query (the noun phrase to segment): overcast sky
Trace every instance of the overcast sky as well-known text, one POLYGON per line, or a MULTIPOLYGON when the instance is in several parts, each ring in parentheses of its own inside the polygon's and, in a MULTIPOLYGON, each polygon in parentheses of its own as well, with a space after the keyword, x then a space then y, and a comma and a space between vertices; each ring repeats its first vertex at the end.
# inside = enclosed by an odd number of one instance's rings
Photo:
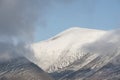
POLYGON ((66 2, 61 2, 52 0, 51 6, 49 7, 48 8, 45 13, 44 18, 41 23, 40 22, 37 26, 35 37, 35 41, 39 41, 47 39, 57 34, 62 31, 71 27, 77 26, 78 27, 89 28, 98 29, 109 30, 114 29, 120 27, 120 0, 73 0, 66 0, 66 2))

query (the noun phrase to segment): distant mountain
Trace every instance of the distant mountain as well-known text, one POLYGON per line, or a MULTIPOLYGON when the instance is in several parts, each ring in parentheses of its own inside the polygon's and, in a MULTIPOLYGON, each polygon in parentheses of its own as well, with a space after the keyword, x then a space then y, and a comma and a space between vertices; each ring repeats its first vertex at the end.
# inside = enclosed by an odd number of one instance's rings
POLYGON ((49 76, 48 75, 48 74, 43 71, 43 70, 36 66, 36 65, 25 58, 23 57, 18 57, 16 58, 15 58, 8 60, 0 62, 0 80, 54 80, 49 76))
POLYGON ((107 35, 108 32, 106 31, 91 29, 82 28, 74 27, 76 28, 71 28, 45 41, 39 42, 32 45, 34 53, 35 56, 38 61, 34 62, 44 70, 48 72, 57 80, 120 80, 120 49, 118 46, 114 46, 116 45, 116 36, 111 35, 108 37, 103 35, 107 35), (109 40, 109 37, 112 37, 111 40, 109 40))

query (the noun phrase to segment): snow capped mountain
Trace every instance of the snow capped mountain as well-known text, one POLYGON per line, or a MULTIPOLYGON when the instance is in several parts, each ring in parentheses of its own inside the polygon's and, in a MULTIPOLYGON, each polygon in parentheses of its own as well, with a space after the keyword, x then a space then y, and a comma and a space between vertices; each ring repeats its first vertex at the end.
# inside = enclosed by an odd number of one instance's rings
MULTIPOLYGON (((98 39, 103 35, 107 32, 106 31, 91 29, 83 28, 73 27, 75 28, 71 28, 45 41, 39 42, 32 45, 33 49, 35 54, 34 54, 36 58, 38 61, 39 62, 34 62, 38 65, 43 69, 46 71, 50 72, 54 72, 71 64, 75 61, 82 58, 83 56, 87 54, 82 47, 87 44, 94 42, 98 39)), ((97 56, 98 55, 92 55, 91 58, 93 58, 97 56)))
POLYGON ((80 28, 74 27, 76 28, 71 28, 49 39, 45 41, 39 42, 32 45, 35 57, 38 60, 33 62, 37 63, 36 64, 46 71, 57 80, 120 80, 120 41, 119 43, 120 37, 120 30, 106 31, 92 29, 80 28))

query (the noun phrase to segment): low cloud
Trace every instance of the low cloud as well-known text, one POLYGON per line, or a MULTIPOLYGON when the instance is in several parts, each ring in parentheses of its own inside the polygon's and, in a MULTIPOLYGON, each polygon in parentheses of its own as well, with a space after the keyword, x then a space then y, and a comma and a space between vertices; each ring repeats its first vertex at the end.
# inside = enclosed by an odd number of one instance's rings
POLYGON ((45 20, 44 19, 45 13, 44 13, 50 5, 50 1, 48 0, 0 0, 0 61, 10 59, 12 57, 21 56, 25 54, 25 53, 29 53, 30 56, 31 54, 29 50, 26 46, 27 45, 33 41, 35 27, 39 21, 45 20))
POLYGON ((89 52, 93 53, 97 53, 101 55, 107 55, 116 53, 117 49, 118 51, 120 47, 120 29, 116 30, 109 31, 103 36, 95 42, 90 44, 85 45, 84 48, 89 52))

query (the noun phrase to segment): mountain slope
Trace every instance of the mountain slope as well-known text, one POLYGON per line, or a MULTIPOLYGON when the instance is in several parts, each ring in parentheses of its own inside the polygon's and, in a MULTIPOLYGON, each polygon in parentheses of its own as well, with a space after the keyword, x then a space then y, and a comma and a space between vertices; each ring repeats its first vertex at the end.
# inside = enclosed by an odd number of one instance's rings
POLYGON ((34 64, 30 62, 30 61, 23 57, 19 57, 6 61, 4 61, 0 62, 0 80, 53 80, 50 76, 49 77, 47 73, 46 73, 41 69, 34 64))
POLYGON ((55 73, 52 74, 53 76, 58 78, 58 79, 60 78, 60 80, 105 80, 103 79, 110 80, 119 80, 120 78, 120 73, 119 75, 120 71, 119 72, 120 68, 120 53, 119 49, 116 49, 114 53, 108 55, 104 54, 106 55, 99 55, 96 57, 88 60, 88 58, 90 58, 93 54, 92 52, 91 55, 89 53, 88 55, 83 57, 83 59, 79 60, 77 60, 72 64, 66 67, 64 68, 66 69, 62 69, 56 72, 60 72, 56 74, 58 75, 53 74, 55 73), (69 71, 70 70, 73 72, 64 73, 68 71, 69 71), (81 65, 86 64, 83 66, 81 65), (60 75, 63 74, 65 75, 60 75), (75 68, 76 70, 74 70, 75 68), (60 77, 58 77, 59 75, 60 77), (86 63, 87 62, 89 63, 86 63), (76 68, 77 66, 77 69, 76 68), (105 76, 106 75, 108 76, 105 76), (109 76, 110 75, 112 76, 109 76))

